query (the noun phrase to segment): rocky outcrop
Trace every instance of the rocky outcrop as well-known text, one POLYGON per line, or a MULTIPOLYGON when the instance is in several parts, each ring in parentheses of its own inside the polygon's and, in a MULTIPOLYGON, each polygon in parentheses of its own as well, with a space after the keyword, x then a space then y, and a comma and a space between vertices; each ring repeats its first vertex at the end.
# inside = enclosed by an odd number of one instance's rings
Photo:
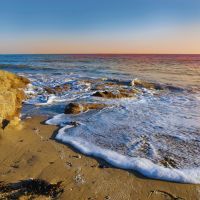
POLYGON ((93 103, 69 103, 65 108, 65 109, 64 113, 67 114, 78 114, 82 112, 85 112, 92 109, 102 109, 106 107, 106 105, 105 104, 93 103))
POLYGON ((118 89, 129 86, 132 86, 132 81, 127 81, 115 79, 105 79, 107 80, 102 80, 93 84, 92 89, 93 90, 99 90, 114 89, 118 89))
POLYGON ((140 80, 138 79, 136 79, 132 81, 132 86, 140 87, 148 89, 162 90, 163 88, 160 84, 154 83, 149 82, 140 80))
POLYGON ((14 124, 14 121, 18 121, 22 104, 22 102, 25 98, 25 94, 23 90, 29 82, 29 80, 23 77, 4 71, 0 71, 0 124, 3 124, 6 120, 7 122, 12 121, 14 124))
POLYGON ((71 85, 69 84, 61 84, 63 85, 58 85, 54 87, 44 87, 44 89, 47 93, 52 94, 62 94, 62 93, 67 91, 71 89, 71 85))
POLYGON ((123 89, 119 89, 121 90, 111 91, 99 91, 94 93, 93 96, 98 97, 106 98, 109 99, 113 99, 111 98, 115 99, 118 98, 116 99, 121 98, 128 98, 135 97, 135 94, 138 93, 136 90, 131 90, 123 89))
POLYGON ((134 86, 148 89, 161 90, 168 90, 174 92, 180 92, 184 91, 184 89, 176 86, 165 84, 154 83, 141 80, 137 79, 136 79, 132 81, 132 86, 134 86))

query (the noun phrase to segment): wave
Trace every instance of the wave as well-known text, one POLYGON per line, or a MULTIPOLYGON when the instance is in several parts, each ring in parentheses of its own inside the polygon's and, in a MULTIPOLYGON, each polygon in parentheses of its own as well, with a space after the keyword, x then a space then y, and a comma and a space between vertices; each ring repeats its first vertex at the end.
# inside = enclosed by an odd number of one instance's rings
MULTIPOLYGON (((67 144, 71 145, 77 149, 82 153, 86 155, 91 156, 97 157, 103 159, 110 164, 115 167, 124 169, 128 170, 132 170, 136 171, 149 178, 169 181, 176 182, 187 183, 191 183, 200 184, 200 168, 186 169, 178 169, 168 168, 155 164, 151 161, 145 158, 133 157, 126 156, 118 153, 112 150, 104 149, 89 142, 79 137, 68 136, 64 130, 69 129, 75 127, 71 125, 66 125, 59 130, 55 138, 60 141, 67 144)), ((57 125, 60 123, 59 116, 58 117, 46 121, 46 124, 57 125)))
POLYGON ((51 70, 55 70, 57 69, 46 66, 36 66, 30 65, 14 64, 0 64, 0 69, 9 70, 24 70, 22 71, 31 70, 49 70, 47 71, 51 70))

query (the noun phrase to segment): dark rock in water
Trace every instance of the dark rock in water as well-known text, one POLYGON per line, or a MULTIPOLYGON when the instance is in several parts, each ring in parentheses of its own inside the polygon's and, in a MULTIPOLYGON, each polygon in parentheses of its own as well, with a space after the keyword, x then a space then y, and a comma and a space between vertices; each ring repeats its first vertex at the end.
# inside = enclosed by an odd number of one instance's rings
POLYGON ((93 85, 92 89, 95 90, 105 90, 109 88, 118 89, 122 88, 120 87, 132 86, 132 81, 127 81, 115 79, 106 79, 108 80, 103 80, 103 83, 102 80, 93 85))
POLYGON ((49 94, 55 94, 56 93, 54 89, 55 88, 48 87, 44 87, 44 90, 49 94))
POLYGON ((78 103, 72 103, 68 104, 65 108, 65 109, 64 113, 67 114, 79 114, 79 113, 87 111, 91 109, 102 109, 106 107, 106 105, 105 104, 93 103, 82 103, 84 104, 78 103))
POLYGON ((75 121, 73 121, 69 123, 71 124, 69 125, 73 125, 75 127, 79 125, 80 125, 80 123, 75 121))
POLYGON ((154 83, 140 80, 136 79, 132 81, 132 86, 140 87, 148 89, 163 90, 169 90, 173 92, 181 92, 185 90, 182 88, 170 85, 166 85, 162 84, 162 85, 158 83, 154 83))
POLYGON ((27 197, 30 199, 39 198, 49 197, 52 199, 56 199, 62 194, 64 190, 62 189, 61 184, 63 182, 59 182, 55 184, 51 184, 44 180, 38 179, 31 179, 29 180, 25 180, 15 183, 6 184, 0 183, 0 199, 19 199, 27 197))
POLYGON ((67 91, 71 89, 71 85, 69 84, 61 84, 63 85, 58 85, 52 88, 50 87, 44 87, 44 89, 47 93, 52 94, 60 94, 67 91))
POLYGON ((56 92, 57 93, 61 93, 66 91, 70 89, 71 89, 71 85, 67 84, 62 84, 64 85, 59 85, 54 87, 54 88, 56 92))
POLYGON ((174 159, 173 159, 169 157, 164 157, 164 159, 160 161, 161 164, 166 167, 171 168, 177 168, 177 164, 174 159))
POLYGON ((117 85, 126 86, 131 86, 132 85, 132 81, 128 80, 113 79, 112 79, 107 79, 106 82, 108 83, 112 83, 117 85))
POLYGON ((132 86, 141 87, 148 89, 150 89, 163 90, 163 87, 159 84, 157 83, 153 83, 149 82, 136 79, 132 81, 132 86))
POLYGON ((165 86, 164 88, 169 90, 173 92, 182 92, 185 90, 182 88, 170 85, 165 86))
POLYGON ((92 89, 93 90, 105 90, 109 88, 114 88, 112 89, 116 88, 114 89, 119 88, 119 85, 118 85, 114 83, 107 82, 105 83, 100 83, 95 85, 92 89))
POLYGON ((97 97, 108 98, 108 99, 115 98, 127 98, 134 97, 137 92, 136 90, 132 90, 120 89, 121 90, 113 91, 104 91, 100 92, 100 91, 94 93, 93 96, 97 97))

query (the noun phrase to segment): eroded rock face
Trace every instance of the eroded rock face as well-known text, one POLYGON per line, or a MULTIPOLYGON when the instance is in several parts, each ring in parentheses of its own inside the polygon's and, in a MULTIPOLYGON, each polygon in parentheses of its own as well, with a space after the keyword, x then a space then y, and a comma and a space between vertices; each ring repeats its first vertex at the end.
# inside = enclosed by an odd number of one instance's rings
POLYGON ((132 90, 120 89, 121 90, 111 91, 99 91, 94 93, 93 96, 97 97, 108 98, 106 99, 124 98, 129 98, 134 97, 137 92, 136 90, 132 90))
POLYGON ((13 120, 18 121, 22 105, 22 102, 25 98, 25 94, 23 90, 29 82, 29 80, 23 77, 4 71, 0 71, 0 124, 6 120, 6 121, 10 121, 13 120))
POLYGON ((93 103, 69 103, 66 107, 64 113, 67 114, 78 114, 82 112, 85 112, 92 109, 102 109, 106 107, 106 105, 105 104, 93 103))

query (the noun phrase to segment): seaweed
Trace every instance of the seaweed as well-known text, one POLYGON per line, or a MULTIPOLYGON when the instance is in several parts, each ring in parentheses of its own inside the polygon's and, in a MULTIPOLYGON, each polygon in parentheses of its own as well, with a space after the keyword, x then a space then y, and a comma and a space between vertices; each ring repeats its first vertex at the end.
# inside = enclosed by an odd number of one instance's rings
POLYGON ((25 196, 29 198, 27 199, 34 199, 35 197, 42 196, 48 197, 51 199, 57 199, 63 192, 64 191, 62 187, 61 186, 62 181, 55 183, 57 184, 52 184, 44 180, 40 179, 29 179, 27 180, 22 180, 16 183, 11 183, 5 184, 2 182, 0 182, 0 199, 4 199, 15 200, 25 196))

